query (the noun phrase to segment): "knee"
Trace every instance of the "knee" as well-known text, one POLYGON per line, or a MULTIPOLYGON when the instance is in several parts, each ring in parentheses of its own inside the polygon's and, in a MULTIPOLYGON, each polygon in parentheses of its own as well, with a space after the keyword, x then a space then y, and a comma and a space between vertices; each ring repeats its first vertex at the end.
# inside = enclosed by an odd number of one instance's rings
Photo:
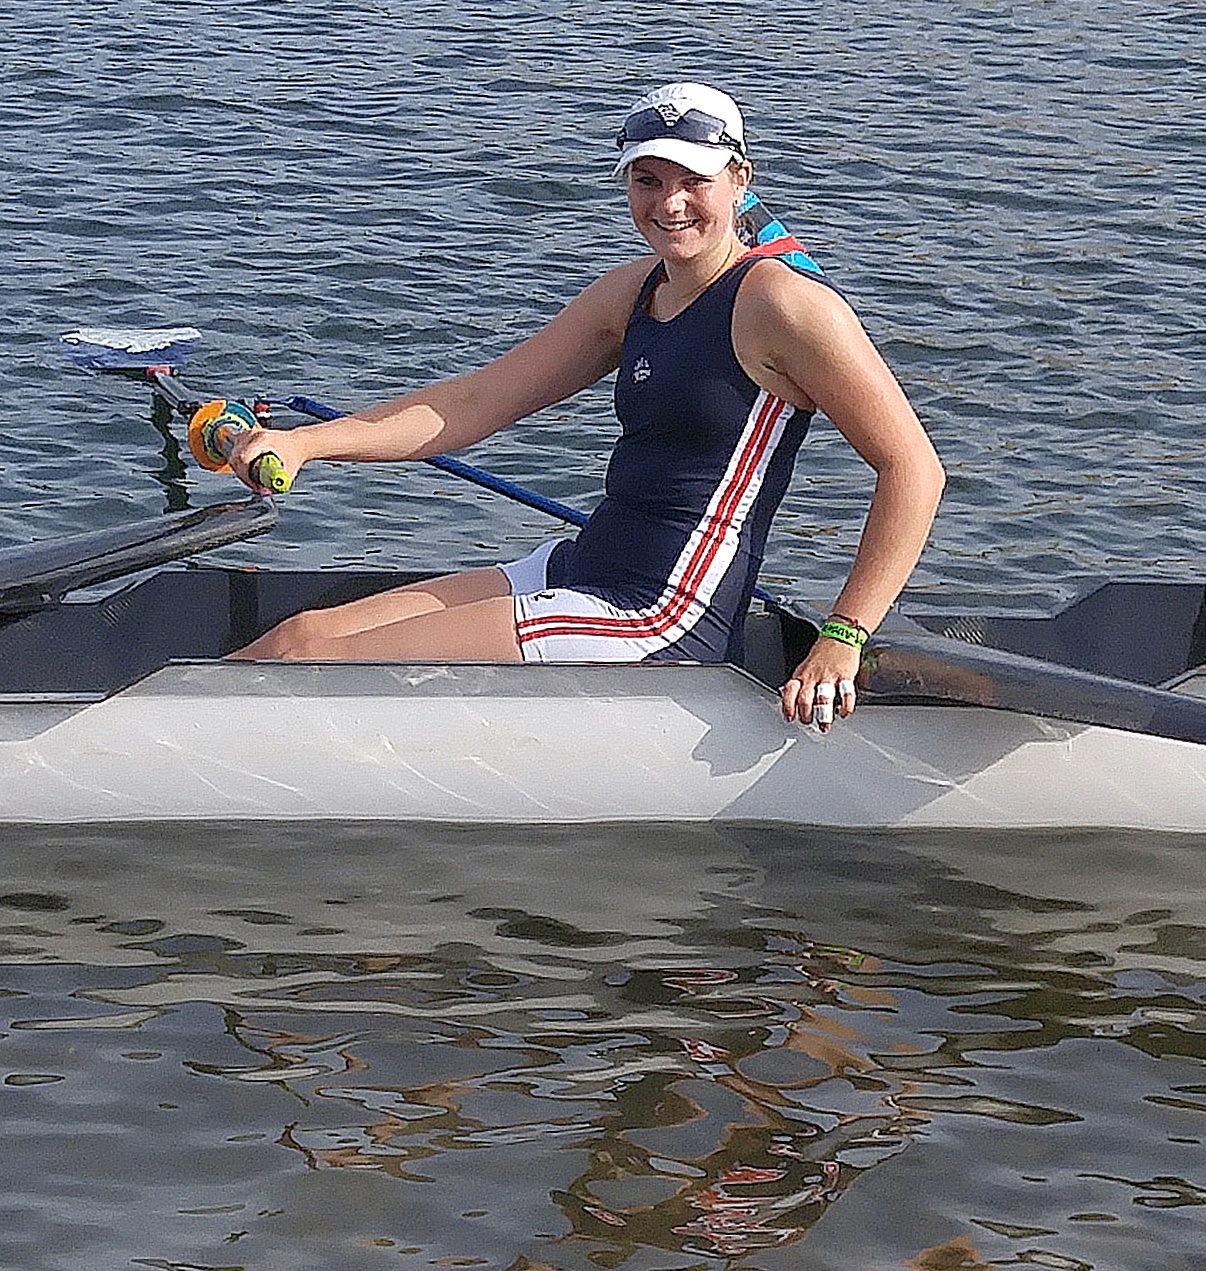
POLYGON ((243 651, 243 656, 268 660, 300 660, 319 659, 332 656, 332 637, 323 610, 302 612, 281 622, 256 640, 243 651))

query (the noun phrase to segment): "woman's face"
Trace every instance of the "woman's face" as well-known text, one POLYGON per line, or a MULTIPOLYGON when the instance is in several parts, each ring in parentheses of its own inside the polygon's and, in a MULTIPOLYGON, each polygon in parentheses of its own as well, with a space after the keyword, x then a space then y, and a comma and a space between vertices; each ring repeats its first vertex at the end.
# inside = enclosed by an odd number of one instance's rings
POLYGON ((680 165, 664 159, 646 157, 635 160, 628 169, 627 184, 629 203, 635 226, 656 253, 667 261, 696 259, 727 247, 733 232, 736 205, 748 183, 748 168, 742 167, 735 172, 728 166, 715 177, 701 176, 680 165))

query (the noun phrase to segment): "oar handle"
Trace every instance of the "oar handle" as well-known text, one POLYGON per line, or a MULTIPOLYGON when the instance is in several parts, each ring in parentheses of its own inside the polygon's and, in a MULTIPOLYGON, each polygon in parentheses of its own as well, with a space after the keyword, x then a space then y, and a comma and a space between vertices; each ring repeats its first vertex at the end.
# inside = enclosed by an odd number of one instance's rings
MULTIPOLYGON (((229 457, 236 438, 243 433, 260 427, 252 411, 240 402, 219 399, 204 404, 193 414, 189 427, 189 444, 191 452, 201 465, 212 471, 230 471, 229 457)), ((279 456, 269 450, 257 457, 250 466, 250 475, 259 486, 276 494, 286 493, 292 486, 292 478, 279 456)))
POLYGON ((250 472, 253 479, 257 484, 266 489, 271 489, 274 493, 281 494, 288 492, 292 484, 292 479, 283 462, 275 452, 268 451, 256 458, 250 466, 250 472))

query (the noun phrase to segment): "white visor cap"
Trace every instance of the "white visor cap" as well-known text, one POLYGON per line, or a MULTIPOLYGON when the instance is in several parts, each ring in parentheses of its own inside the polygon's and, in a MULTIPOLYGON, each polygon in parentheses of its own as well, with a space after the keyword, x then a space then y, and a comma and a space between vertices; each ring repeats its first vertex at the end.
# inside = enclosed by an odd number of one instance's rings
POLYGON ((618 138, 621 154, 612 175, 620 175, 635 160, 644 157, 660 158, 676 163, 701 176, 716 176, 732 159, 745 159, 744 121, 737 103, 722 91, 702 83, 678 82, 663 86, 644 96, 630 109, 618 138))

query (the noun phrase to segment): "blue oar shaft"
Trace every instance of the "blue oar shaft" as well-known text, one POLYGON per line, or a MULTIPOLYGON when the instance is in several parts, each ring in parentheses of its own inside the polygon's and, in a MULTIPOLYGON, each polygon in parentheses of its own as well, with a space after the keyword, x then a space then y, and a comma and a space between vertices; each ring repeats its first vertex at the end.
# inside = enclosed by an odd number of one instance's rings
MULTIPOLYGON (((528 506, 579 527, 585 526, 589 518, 587 514, 474 466, 446 456, 435 456, 425 460, 428 464, 528 506)), ((339 411, 304 395, 295 395, 279 402, 288 409, 327 422, 342 417, 348 412, 339 411)), ((773 596, 757 586, 752 593, 756 599, 773 603, 773 596)))

